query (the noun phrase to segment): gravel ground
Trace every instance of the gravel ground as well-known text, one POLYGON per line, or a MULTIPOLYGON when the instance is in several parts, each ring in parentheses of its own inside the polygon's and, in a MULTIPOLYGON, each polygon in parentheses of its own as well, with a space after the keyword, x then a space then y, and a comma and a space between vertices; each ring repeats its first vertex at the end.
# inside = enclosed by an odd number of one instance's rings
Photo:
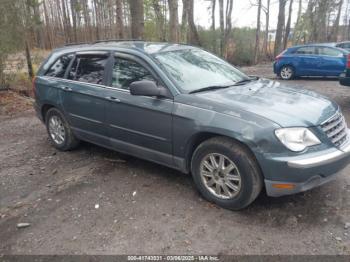
MULTIPOLYGON (((50 146, 45 129, 36 117, 32 108, 12 114, 0 113, 0 254, 190 254, 350 254, 350 228, 345 230, 345 224, 350 222, 350 166, 343 170, 339 177, 331 183, 301 194, 278 198, 269 198, 263 192, 250 207, 241 212, 234 212, 219 208, 203 200, 195 189, 191 177, 165 167, 85 143, 72 152, 60 152, 50 146), (29 223, 29 227, 17 228, 17 223, 29 223)), ((340 86, 336 80, 322 79, 304 79, 286 82, 325 94, 339 103, 349 124, 350 122, 350 93, 348 88, 340 86)), ((273 78, 270 65, 243 68, 250 74, 273 78)), ((24 99, 16 96, 16 102, 24 99)))

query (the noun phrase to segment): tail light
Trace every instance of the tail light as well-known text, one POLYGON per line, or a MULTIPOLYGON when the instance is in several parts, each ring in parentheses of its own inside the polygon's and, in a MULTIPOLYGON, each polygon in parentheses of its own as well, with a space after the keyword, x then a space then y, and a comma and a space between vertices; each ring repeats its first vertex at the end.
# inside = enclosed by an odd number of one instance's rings
POLYGON ((275 59, 276 61, 280 60, 283 56, 283 55, 286 51, 285 49, 284 51, 280 53, 280 54, 275 57, 275 59))
POLYGON ((350 54, 348 54, 347 59, 347 68, 350 69, 350 54))

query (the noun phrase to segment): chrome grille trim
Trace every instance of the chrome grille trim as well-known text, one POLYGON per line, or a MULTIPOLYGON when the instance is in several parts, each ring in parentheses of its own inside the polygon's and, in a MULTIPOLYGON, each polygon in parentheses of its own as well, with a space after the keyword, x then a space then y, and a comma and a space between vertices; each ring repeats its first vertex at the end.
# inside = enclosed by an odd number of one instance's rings
POLYGON ((347 127, 345 120, 343 116, 339 110, 336 114, 323 123, 321 125, 322 130, 323 130, 332 143, 337 147, 341 146, 348 140, 347 127))

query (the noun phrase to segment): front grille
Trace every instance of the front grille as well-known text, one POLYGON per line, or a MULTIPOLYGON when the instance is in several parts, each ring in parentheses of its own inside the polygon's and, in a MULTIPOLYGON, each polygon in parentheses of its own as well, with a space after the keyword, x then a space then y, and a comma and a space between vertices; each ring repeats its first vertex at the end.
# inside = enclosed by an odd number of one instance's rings
POLYGON ((327 136, 336 147, 340 147, 342 145, 347 141, 348 137, 347 130, 347 126, 345 120, 343 116, 339 111, 335 115, 322 124, 321 125, 322 130, 324 131, 327 136))

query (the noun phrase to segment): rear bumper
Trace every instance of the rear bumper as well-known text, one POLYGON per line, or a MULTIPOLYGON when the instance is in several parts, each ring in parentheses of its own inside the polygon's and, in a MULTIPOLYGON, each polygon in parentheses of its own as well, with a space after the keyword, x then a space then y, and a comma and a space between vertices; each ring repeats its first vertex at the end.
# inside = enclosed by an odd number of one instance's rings
POLYGON ((273 64, 273 72, 276 74, 278 74, 277 64, 276 60, 273 64))
POLYGON ((43 118, 42 116, 40 107, 36 101, 34 104, 35 105, 33 105, 36 112, 37 117, 43 122, 43 118))
POLYGON ((300 157, 294 157, 274 159, 285 166, 285 170, 278 170, 281 172, 288 173, 288 180, 286 177, 280 180, 276 179, 265 179, 266 192, 269 196, 278 197, 278 196, 294 194, 308 190, 324 184, 334 179, 341 170, 346 167, 350 159, 350 142, 349 142, 340 149, 334 148, 317 154, 311 154, 300 157))

